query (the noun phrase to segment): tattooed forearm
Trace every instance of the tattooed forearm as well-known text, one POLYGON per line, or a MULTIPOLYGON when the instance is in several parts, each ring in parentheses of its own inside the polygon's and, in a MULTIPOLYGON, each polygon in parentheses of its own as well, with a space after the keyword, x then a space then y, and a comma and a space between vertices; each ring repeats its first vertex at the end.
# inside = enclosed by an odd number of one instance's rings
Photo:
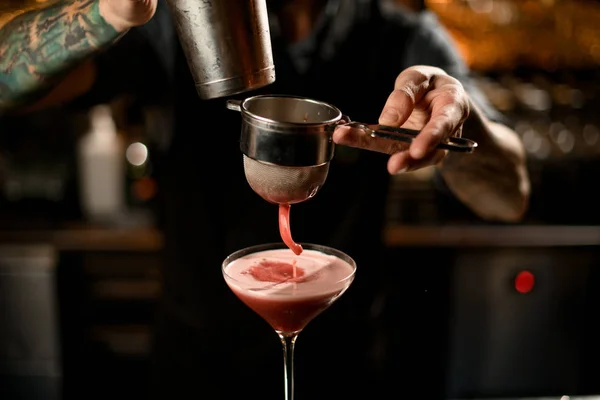
POLYGON ((100 15, 98 0, 73 0, 59 2, 46 8, 27 12, 14 18, 0 29, 0 111, 8 109, 31 101, 40 97, 59 79, 85 59, 119 38, 120 34, 100 15))

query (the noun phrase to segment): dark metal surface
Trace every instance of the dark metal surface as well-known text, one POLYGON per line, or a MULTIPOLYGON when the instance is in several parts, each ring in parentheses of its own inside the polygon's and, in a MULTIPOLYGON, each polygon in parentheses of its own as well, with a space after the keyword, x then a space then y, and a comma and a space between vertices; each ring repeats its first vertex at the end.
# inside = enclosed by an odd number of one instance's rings
POLYGON ((334 145, 332 137, 333 130, 342 117, 341 112, 329 104, 299 97, 271 95, 250 97, 241 102, 233 100, 227 101, 227 107, 232 110, 242 112, 242 123, 240 143, 240 149, 244 154, 252 159, 280 166, 295 167, 305 167, 321 165, 330 161, 334 154, 334 145))
MULTIPOLYGON (((375 124, 368 125, 360 122, 351 122, 346 125, 363 130, 368 134, 373 137, 381 138, 385 139, 398 141, 410 144, 421 131, 415 130, 388 126, 375 124)), ((445 140, 437 146, 437 148, 456 152, 473 152, 478 145, 477 143, 469 139, 457 137, 452 137, 445 140)))
MULTIPOLYGON (((411 143, 420 132, 420 131, 402 128, 398 128, 381 125, 368 125, 371 136, 376 137, 411 143)), ((469 139, 458 137, 452 137, 445 140, 441 143, 437 145, 437 148, 458 152, 473 152, 478 145, 477 143, 469 139)))
POLYGON ((275 75, 267 10, 265 0, 168 0, 177 32, 199 95, 203 99, 219 98, 263 87, 275 81, 275 75))

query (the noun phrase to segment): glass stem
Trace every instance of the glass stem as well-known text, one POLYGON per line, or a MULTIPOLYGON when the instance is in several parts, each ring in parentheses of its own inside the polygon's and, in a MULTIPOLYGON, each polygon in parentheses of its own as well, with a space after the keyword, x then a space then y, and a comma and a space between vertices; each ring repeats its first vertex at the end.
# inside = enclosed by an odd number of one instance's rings
POLYGON ((294 400, 294 346, 299 332, 295 332, 293 333, 278 333, 280 339, 283 346, 284 372, 285 400, 294 400))

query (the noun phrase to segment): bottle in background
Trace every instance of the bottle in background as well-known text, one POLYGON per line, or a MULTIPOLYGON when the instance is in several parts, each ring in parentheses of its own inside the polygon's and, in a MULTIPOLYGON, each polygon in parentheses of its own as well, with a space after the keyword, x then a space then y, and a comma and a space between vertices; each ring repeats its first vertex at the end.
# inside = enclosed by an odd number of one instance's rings
POLYGON ((124 191, 125 165, 124 143, 118 134, 111 110, 108 105, 98 105, 90 110, 90 130, 83 136, 78 144, 78 155, 80 198, 82 211, 87 219, 93 222, 103 223, 113 221, 125 211, 125 195, 124 191))

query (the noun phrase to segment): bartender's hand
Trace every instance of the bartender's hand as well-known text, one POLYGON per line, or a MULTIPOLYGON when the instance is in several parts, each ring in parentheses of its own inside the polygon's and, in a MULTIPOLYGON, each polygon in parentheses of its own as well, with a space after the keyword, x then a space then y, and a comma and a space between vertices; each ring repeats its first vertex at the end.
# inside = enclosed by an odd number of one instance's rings
POLYGON ((530 194, 530 184, 526 161, 526 152, 518 134, 506 126, 489 120, 471 101, 461 83, 438 68, 426 66, 415 66, 405 70, 397 77, 394 90, 388 98, 379 120, 379 124, 422 130, 409 146, 397 141, 373 138, 362 131, 340 126, 334 133, 334 142, 390 154, 387 170, 393 174, 439 164, 439 170, 451 192, 476 214, 484 219, 509 222, 520 221, 526 212, 530 194), (436 149, 436 145, 448 137, 462 135, 463 124, 469 137, 481 146, 467 158, 464 154, 446 154, 446 151, 436 149))
POLYGON ((153 16, 156 10, 158 0, 99 0, 100 12, 104 19, 120 32, 124 32, 133 27, 142 25, 149 21, 153 16))
POLYGON ((397 77, 393 92, 390 94, 379 118, 379 123, 383 125, 421 130, 420 134, 414 139, 410 146, 402 142, 391 140, 371 137, 359 129, 344 127, 337 128, 333 136, 335 143, 391 154, 388 163, 388 171, 392 174, 414 170, 440 163, 448 152, 436 149, 436 145, 448 137, 461 135, 463 123, 469 115, 469 98, 462 85, 458 80, 450 76, 441 69, 428 66, 415 66, 406 69, 397 77))

